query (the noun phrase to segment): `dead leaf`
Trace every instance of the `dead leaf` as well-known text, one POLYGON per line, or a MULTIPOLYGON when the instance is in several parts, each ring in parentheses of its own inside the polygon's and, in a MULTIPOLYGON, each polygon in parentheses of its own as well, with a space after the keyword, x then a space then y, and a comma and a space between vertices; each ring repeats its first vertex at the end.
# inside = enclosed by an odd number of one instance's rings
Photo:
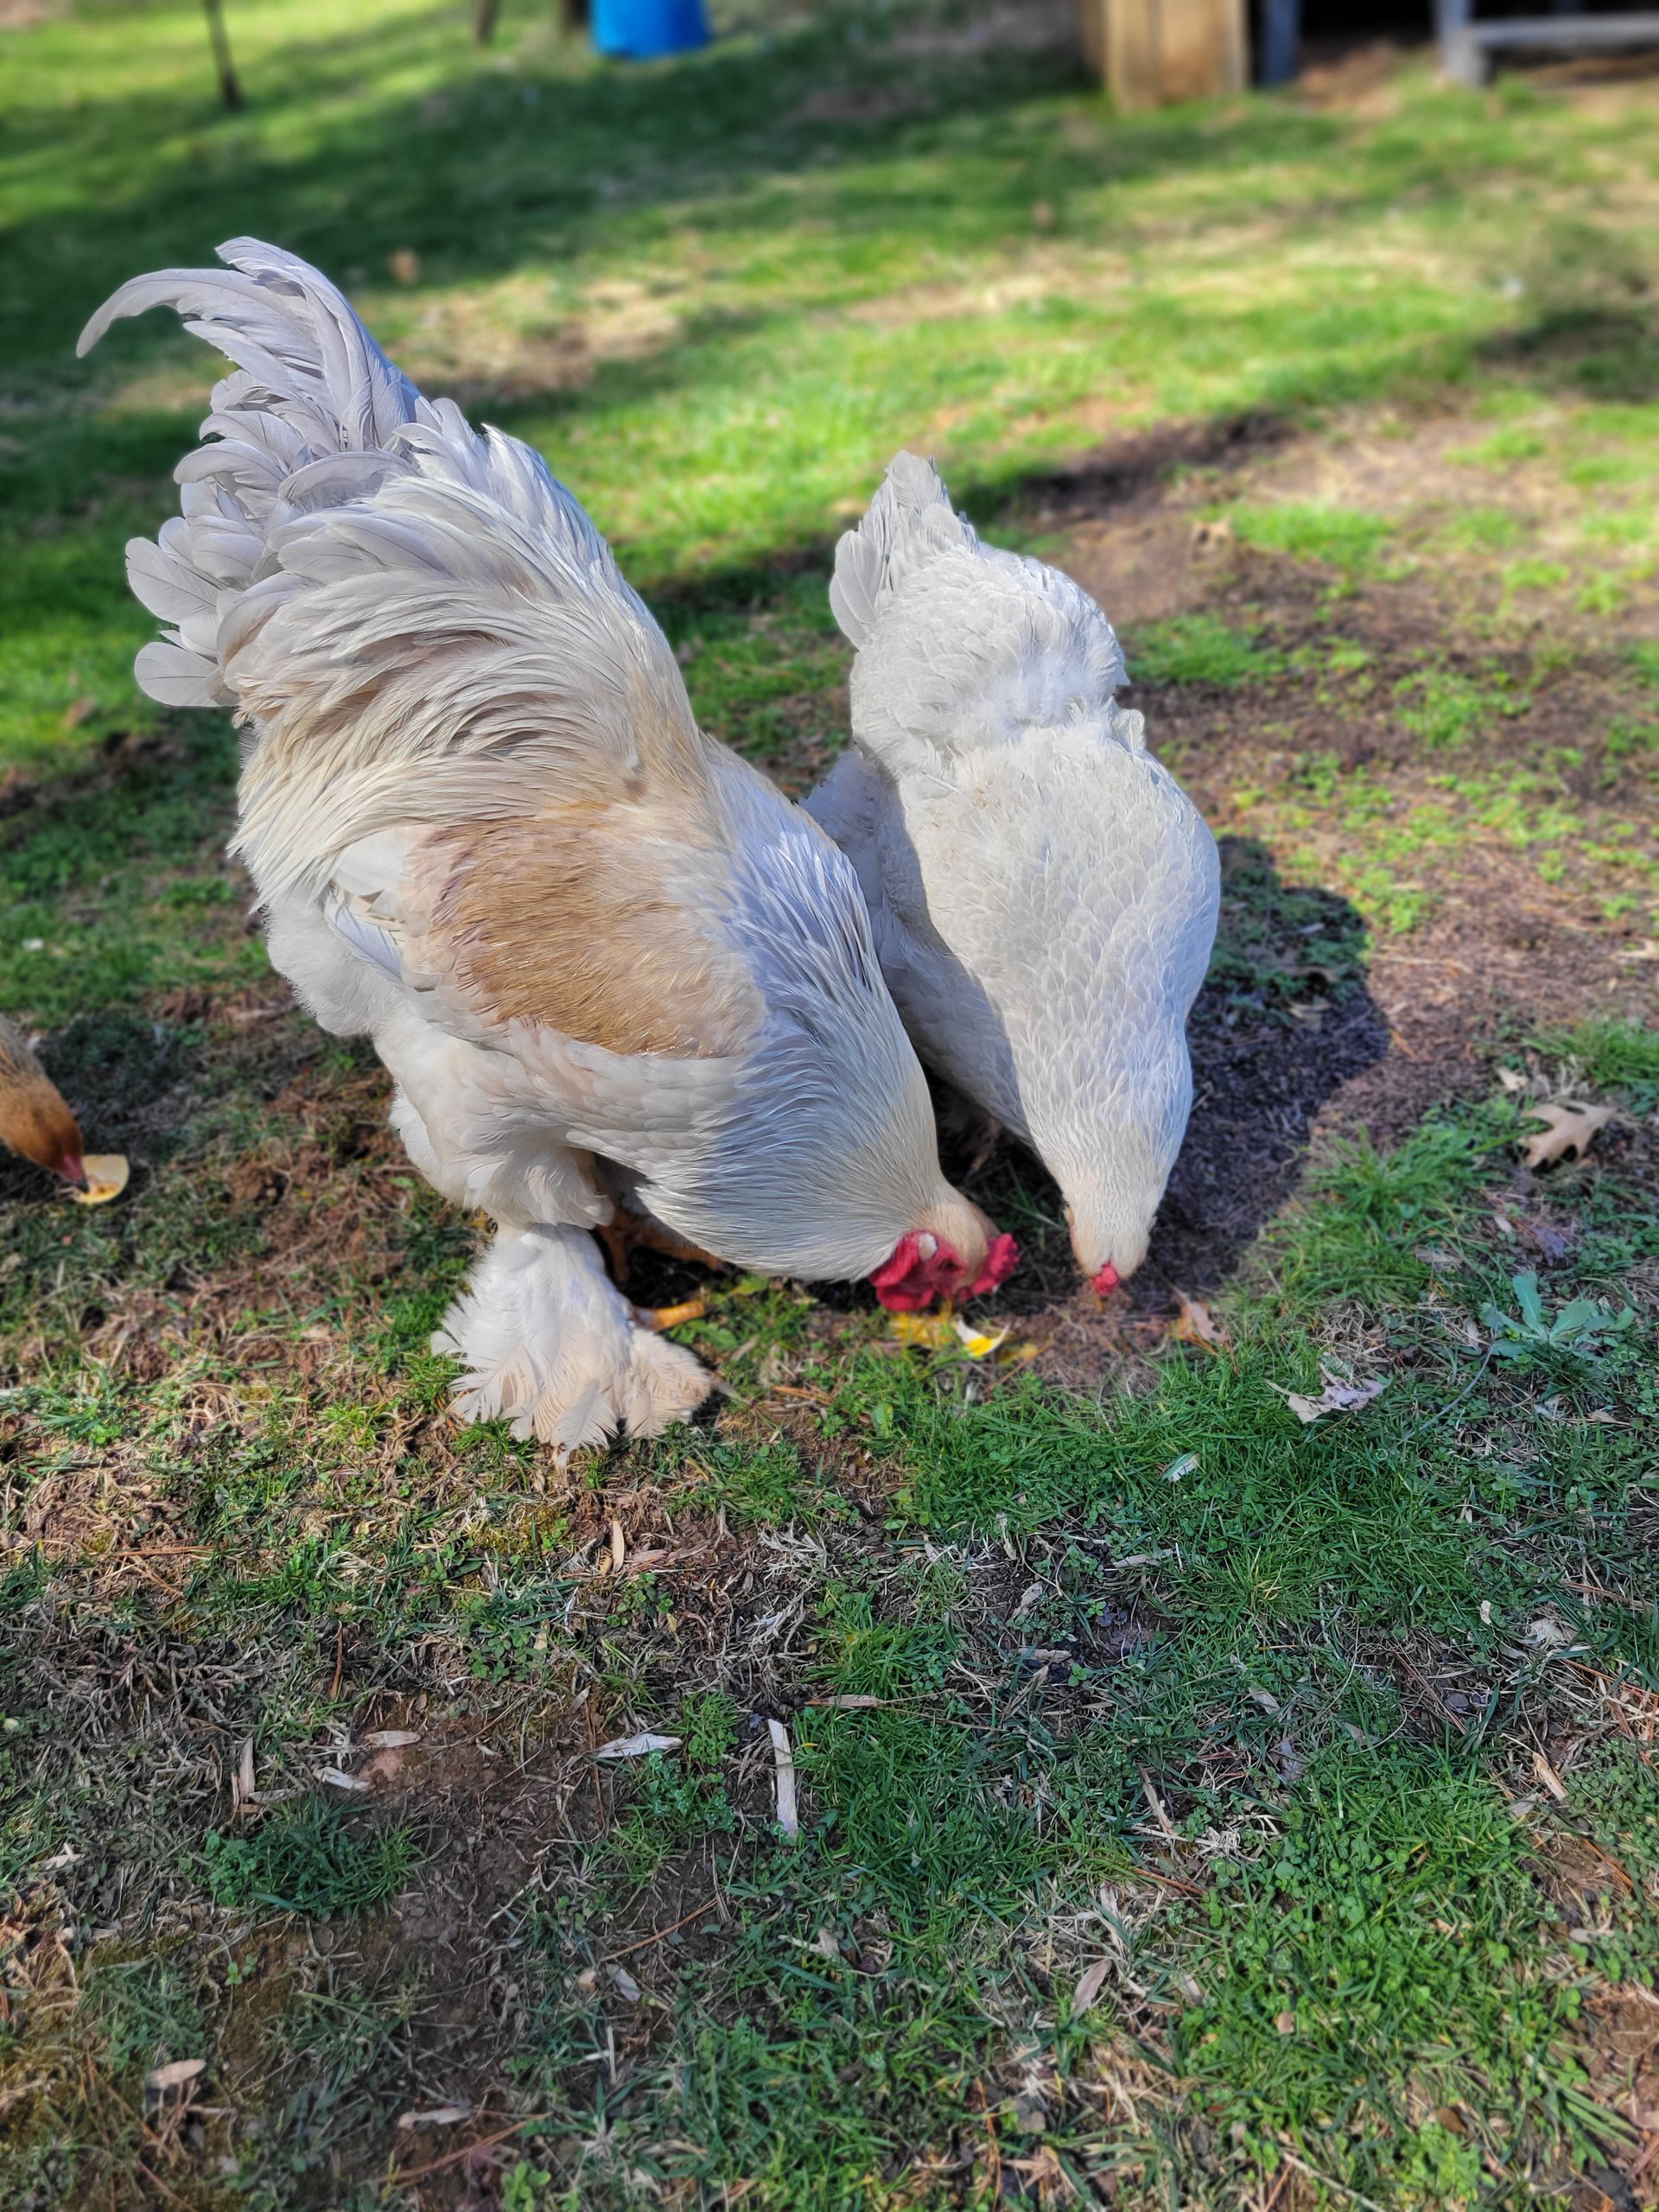
POLYGON ((371 1785, 364 1777, 348 1773, 334 1766, 326 1766, 316 1770, 316 1779, 335 1788, 354 1792, 366 1792, 371 1785))
POLYGON ((676 1737, 643 1732, 632 1736, 614 1739, 597 1748, 591 1756, 599 1760, 622 1760, 671 1751, 679 1748, 683 1739, 676 1737))
POLYGON ((451 2126, 471 2118, 471 2106, 450 2105, 422 2111, 410 2111, 400 2115, 396 2123, 398 2129, 407 2130, 421 2127, 451 2126))
POLYGON ((1284 1397, 1287 1405, 1302 1424, 1311 1424, 1328 1413, 1356 1411, 1371 1402, 1386 1388, 1386 1378, 1376 1378, 1365 1383, 1350 1383, 1321 1370, 1325 1386, 1319 1398, 1312 1398, 1273 1383, 1268 1385, 1284 1397))
POLYGON ((1531 1170, 1548 1166, 1572 1154, 1583 1158, 1597 1134, 1615 1118, 1614 1110, 1606 1107, 1553 1104, 1529 1108, 1528 1118, 1546 1123, 1545 1131, 1525 1141, 1523 1162, 1531 1170))
POLYGON ((814 1947, 820 1955, 832 1961, 839 1960, 841 1954, 839 1942, 833 1930, 827 1927, 821 1927, 817 1934, 814 1947))
POLYGON ((795 1770, 791 1745, 787 1728, 775 1718, 768 1720, 768 1729, 774 1758, 776 1781, 776 1819, 779 1826, 790 1839, 798 1837, 799 1829, 795 1770))
POLYGON ((977 1330, 959 1318, 954 1319, 954 1328, 957 1338, 973 1359, 978 1360, 994 1357, 999 1349, 1007 1339, 1009 1331, 1006 1328, 992 1335, 977 1330))
POLYGON ((157 2067, 147 2075, 145 2086, 149 2091, 162 2094, 195 2081, 206 2069, 207 2061, 199 2057, 171 2062, 157 2067))
POLYGON ((1465 1264, 1460 1255, 1442 1247, 1427 1246, 1415 1248, 1414 1255, 1421 1263, 1441 1274, 1460 1271, 1465 1264))
POLYGON ((610 1526, 610 1549, 611 1567, 613 1573, 620 1572, 626 1556, 626 1541, 620 1517, 613 1515, 610 1526))
POLYGON ((408 1730, 388 1729, 368 1732, 360 1740, 365 1747, 379 1750, 399 1750, 418 1744, 422 1739, 419 1732, 408 1730))
POLYGON ((1071 1999, 1071 2014, 1073 2018, 1079 2018, 1096 2004, 1110 1970, 1110 1959, 1103 1957, 1093 1963, 1084 1973, 1077 1985, 1071 1999))
POLYGON ((89 696, 81 696, 73 701, 61 717, 61 726, 66 730, 73 730, 86 722, 97 710, 97 700, 89 696))
POLYGON ((842 1694, 830 1696, 813 1698, 807 1700, 808 1705, 817 1709, 847 1710, 877 1708, 887 1700, 872 1694, 842 1694))
POLYGON ((244 1738, 239 1747, 237 1766, 231 1781, 232 1818, 236 1817, 244 1805, 257 1803, 253 1738, 244 1738))
POLYGON ((388 256, 388 268, 395 281, 400 285, 411 286, 419 282, 422 270, 420 255, 413 248, 405 247, 396 250, 388 256))
POLYGON ((993 1339, 979 1336, 950 1313, 933 1314, 894 1313, 888 1332, 894 1339, 906 1345, 938 1351, 954 1351, 959 1343, 965 1345, 973 1357, 985 1356, 973 1348, 977 1342, 994 1351, 1002 1337, 993 1339))
POLYGON ((640 1986, 631 1974, 620 1965, 612 1964, 609 1969, 609 1978, 612 1987, 625 2003, 634 2004, 639 2001, 641 1994, 640 1986))
POLYGON ((86 1179, 86 1190, 72 1189, 71 1194, 78 1203, 87 1205, 105 1204, 120 1195, 130 1179, 130 1164, 124 1155, 85 1155, 82 1163, 86 1179))
POLYGON ((1542 1752, 1535 1751, 1532 1764, 1535 1777, 1558 1802, 1566 1803, 1567 1797, 1567 1791, 1560 1777, 1542 1752))
POLYGON ((1275 2025, 1281 2036, 1289 2036, 1295 2032, 1297 2024, 1294 2013, 1287 2010, 1281 2012, 1276 2017, 1275 2025))
POLYGON ((1179 1311, 1177 1319, 1169 1325, 1168 1335, 1174 1341, 1189 1343, 1205 1350, 1217 1351, 1226 1348, 1230 1341, 1224 1326, 1213 1317, 1206 1305, 1177 1291, 1179 1311))

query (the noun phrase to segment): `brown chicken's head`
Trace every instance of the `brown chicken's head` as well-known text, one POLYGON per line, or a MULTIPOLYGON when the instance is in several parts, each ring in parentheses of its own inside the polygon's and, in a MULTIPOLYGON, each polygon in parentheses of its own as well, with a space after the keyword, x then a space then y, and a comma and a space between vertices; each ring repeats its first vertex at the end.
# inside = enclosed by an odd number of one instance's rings
POLYGON ((988 1217, 968 1200, 955 1193, 932 1210, 927 1224, 906 1232, 887 1260, 869 1276, 880 1302, 889 1310, 904 1313, 925 1311, 938 1296, 950 1300, 983 1294, 997 1288, 1015 1268, 1020 1255, 1013 1235, 998 1232, 988 1217))
POLYGON ((86 1183, 81 1135, 73 1115, 52 1085, 42 1077, 0 1090, 0 1141, 21 1156, 83 1188, 86 1183))

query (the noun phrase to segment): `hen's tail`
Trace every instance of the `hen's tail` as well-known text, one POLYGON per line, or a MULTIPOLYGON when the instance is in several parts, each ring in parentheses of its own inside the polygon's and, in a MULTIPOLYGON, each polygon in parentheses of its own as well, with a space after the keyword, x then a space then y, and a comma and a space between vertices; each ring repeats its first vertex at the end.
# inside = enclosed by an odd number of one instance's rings
POLYGON ((925 768, 931 755, 1006 744, 1022 730, 1091 716, 1119 743, 1141 743, 1139 717, 1117 713, 1111 702, 1127 676, 1116 636, 1098 607, 1071 577, 1036 560, 982 543, 970 524, 955 512, 936 467, 907 451, 895 457, 863 521, 839 542, 830 599, 836 620, 859 652, 853 682, 854 729, 860 743, 898 771, 906 761, 925 768))
POLYGON ((296 256, 244 238, 221 247, 226 270, 168 270, 130 282, 91 320, 79 344, 84 354, 118 317, 168 304, 237 367, 215 387, 201 444, 179 464, 181 515, 127 549, 133 591, 171 630, 136 662, 143 688, 168 704, 232 706, 260 741, 244 782, 242 845, 265 888, 390 820, 520 810, 535 792, 595 797, 653 771, 697 782, 698 739, 673 655, 582 507, 528 446, 495 431, 475 434, 450 401, 428 402, 376 346, 339 289, 296 256))
POLYGON ((861 524, 839 539, 830 594, 831 608, 843 632, 856 648, 866 644, 880 607, 912 571, 944 551, 977 550, 979 540, 970 524, 955 512, 936 465, 904 449, 891 461, 883 481, 861 524))

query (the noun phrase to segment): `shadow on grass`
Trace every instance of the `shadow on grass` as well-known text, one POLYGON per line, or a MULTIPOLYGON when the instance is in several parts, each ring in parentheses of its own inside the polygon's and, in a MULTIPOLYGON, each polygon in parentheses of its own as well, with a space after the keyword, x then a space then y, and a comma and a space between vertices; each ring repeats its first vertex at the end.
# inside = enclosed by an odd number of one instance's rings
POLYGON ((1573 397, 1635 405, 1659 399, 1659 316, 1651 307, 1634 301, 1626 308, 1579 304, 1546 307, 1522 329, 1492 340, 1481 349, 1484 362, 1507 375, 1520 375, 1541 390, 1573 397))
POLYGON ((1198 111, 1119 121, 1083 159, 1043 115, 1020 112, 1033 98, 1077 88, 1079 67, 1068 48, 895 54, 878 33, 855 48, 841 13, 643 69, 606 67, 569 51, 526 49, 516 71, 480 66, 461 42, 452 10, 442 10, 265 55, 248 116, 229 119, 175 87, 85 96, 67 131, 60 101, 15 102, 7 132, 22 211, 8 236, 14 296, 25 304, 8 367, 60 374, 84 315, 125 277, 149 267, 207 261, 220 239, 246 231, 286 244, 348 284, 383 279, 391 253, 412 251, 434 286, 491 280, 521 266, 660 243, 688 215, 716 251, 728 234, 800 221, 805 192, 852 263, 897 234, 938 259, 1028 237, 1037 200, 1058 235, 1078 188, 1251 167, 1299 143, 1310 154, 1327 148, 1337 126, 1320 117, 1252 109, 1218 130, 1198 111), (857 116, 861 95, 875 100, 899 71, 918 81, 913 116, 857 116), (374 96, 363 79, 401 86, 424 72, 435 90, 374 96), (831 81, 842 95, 823 111, 810 104, 831 81))

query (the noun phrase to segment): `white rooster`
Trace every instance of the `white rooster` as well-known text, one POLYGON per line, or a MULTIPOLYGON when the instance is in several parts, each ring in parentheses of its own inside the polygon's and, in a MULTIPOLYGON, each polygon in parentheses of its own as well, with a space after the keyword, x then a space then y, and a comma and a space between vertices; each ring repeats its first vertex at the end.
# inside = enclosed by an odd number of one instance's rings
POLYGON ((922 1056, 1036 1152, 1060 1185, 1077 1264, 1103 1295, 1138 1267, 1189 1116, 1192 1088, 1185 1020, 1206 970, 1218 912, 1218 862, 1212 835, 1172 774, 1146 751, 1141 716, 1115 703, 1127 671, 1115 632, 1094 601, 1069 578, 1037 561, 984 546, 953 509, 934 467, 901 452, 860 526, 840 540, 830 598, 838 622, 858 651, 851 681, 854 744, 806 804, 856 863, 888 983, 922 1056))
POLYGON ((465 1363, 457 1408, 474 1419, 505 1415, 564 1452, 626 1426, 650 1434, 694 1409, 709 1381, 690 1353, 642 1327, 605 1274, 592 1235, 619 1203, 737 1265, 822 1278, 872 1275, 885 1302, 904 1309, 1000 1281, 1014 1254, 940 1173, 926 1085, 880 973, 854 871, 804 812, 696 725, 673 654, 584 512, 529 448, 425 400, 377 348, 341 294, 300 259, 249 238, 221 248, 228 270, 167 270, 130 282, 92 319, 82 353, 118 318, 166 304, 238 366, 215 388, 201 442, 179 466, 182 515, 128 550, 133 589, 173 629, 138 655, 138 681, 164 702, 230 707, 246 731, 236 848, 256 880, 272 959, 327 1029, 370 1034, 396 1083, 391 1120, 415 1163, 448 1198, 493 1216, 499 1232, 434 1342, 465 1363))

